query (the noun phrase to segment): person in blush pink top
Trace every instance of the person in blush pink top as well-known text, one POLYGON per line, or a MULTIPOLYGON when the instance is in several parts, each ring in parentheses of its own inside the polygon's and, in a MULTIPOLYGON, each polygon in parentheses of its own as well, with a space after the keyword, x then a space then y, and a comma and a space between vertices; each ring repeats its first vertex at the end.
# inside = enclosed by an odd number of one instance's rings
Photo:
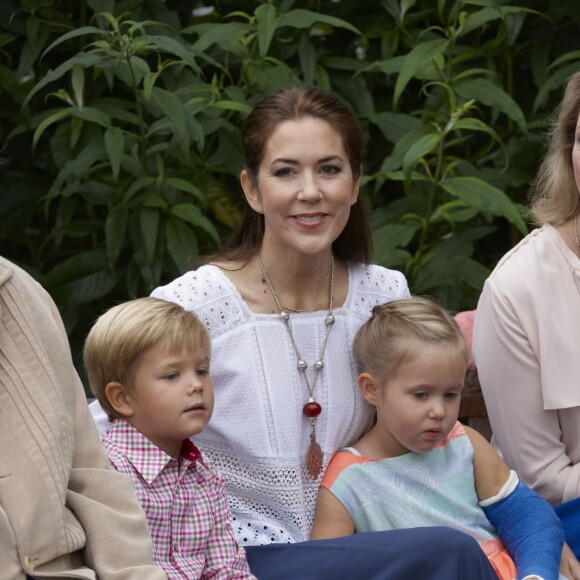
MULTIPOLYGON (((485 284, 478 306, 473 339, 473 351, 496 445, 500 448, 504 458, 526 483, 554 505, 564 524, 567 542, 576 555, 580 555, 580 370, 580 235, 580 72, 570 78, 551 131, 548 151, 540 167, 532 189, 531 214, 540 228, 534 230, 502 258, 485 284)), ((580 564, 569 550, 567 568, 561 570, 570 578, 580 578, 580 564)))

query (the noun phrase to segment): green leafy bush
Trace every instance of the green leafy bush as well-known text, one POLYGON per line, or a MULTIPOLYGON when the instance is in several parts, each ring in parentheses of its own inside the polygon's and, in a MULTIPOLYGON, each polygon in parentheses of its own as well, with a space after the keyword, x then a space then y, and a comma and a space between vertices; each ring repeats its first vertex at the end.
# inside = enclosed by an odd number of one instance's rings
POLYGON ((167 0, 5 0, 0 7, 0 124, 7 161, 0 172, 0 237, 3 255, 30 268, 57 300, 69 329, 79 341, 94 318, 113 301, 144 294, 194 264, 201 254, 215 249, 239 218, 241 194, 237 179, 242 163, 240 128, 243 118, 261 95, 297 83, 313 84, 339 93, 359 116, 368 136, 368 167, 365 190, 375 237, 375 261, 405 271, 414 292, 443 295, 453 308, 474 308, 483 281, 499 257, 528 230, 522 213, 527 189, 542 151, 543 135, 566 78, 580 68, 580 51, 576 49, 580 22, 575 0, 342 0, 334 2, 220 1, 213 6, 167 0))

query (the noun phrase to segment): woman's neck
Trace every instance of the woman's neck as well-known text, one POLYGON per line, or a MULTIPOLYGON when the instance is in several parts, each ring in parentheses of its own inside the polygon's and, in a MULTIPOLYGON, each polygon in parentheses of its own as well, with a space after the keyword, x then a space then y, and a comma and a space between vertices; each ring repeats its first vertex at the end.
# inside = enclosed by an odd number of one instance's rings
POLYGON ((331 290, 333 294, 333 304, 335 308, 342 306, 348 293, 348 270, 346 264, 335 259, 332 273, 330 252, 324 256, 307 256, 303 259, 281 258, 271 255, 265 250, 259 254, 263 269, 259 265, 257 256, 237 270, 231 268, 236 265, 216 263, 232 282, 252 312, 267 314, 281 311, 270 287, 270 284, 283 308, 291 314, 296 312, 328 310, 331 290))

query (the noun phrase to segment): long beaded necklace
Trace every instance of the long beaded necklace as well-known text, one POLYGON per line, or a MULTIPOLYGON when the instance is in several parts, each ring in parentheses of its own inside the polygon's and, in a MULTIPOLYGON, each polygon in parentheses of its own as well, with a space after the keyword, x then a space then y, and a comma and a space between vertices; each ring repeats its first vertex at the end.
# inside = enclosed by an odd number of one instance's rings
POLYGON ((330 330, 335 321, 332 311, 333 307, 334 273, 334 258, 332 254, 329 270, 330 285, 328 313, 325 319, 326 330, 319 358, 313 365, 315 370, 314 379, 311 383, 306 373, 308 365, 300 354, 295 340, 290 322, 290 315, 285 311, 273 286, 270 281, 264 268, 259 254, 257 254, 257 261, 263 277, 270 290, 279 310, 279 316, 285 326, 297 358, 297 367, 304 378, 309 397, 303 408, 303 414, 310 419, 311 425, 310 444, 307 452, 306 465, 308 471, 313 478, 317 478, 321 471, 323 458, 322 450, 316 439, 316 420, 322 411, 322 406, 314 399, 314 390, 320 373, 324 367, 323 359, 329 336, 330 330))
POLYGON ((281 309, 287 312, 296 313, 308 313, 315 312, 320 310, 319 306, 322 302, 326 293, 328 287, 331 271, 330 267, 326 276, 324 287, 323 287, 316 307, 312 309, 299 309, 290 307, 281 303, 280 304, 281 309))

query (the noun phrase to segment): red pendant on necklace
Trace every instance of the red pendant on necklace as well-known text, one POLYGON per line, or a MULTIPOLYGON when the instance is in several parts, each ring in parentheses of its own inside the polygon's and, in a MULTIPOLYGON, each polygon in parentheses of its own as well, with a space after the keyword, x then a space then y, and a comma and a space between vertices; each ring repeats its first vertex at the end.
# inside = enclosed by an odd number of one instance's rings
POLYGON ((308 401, 303 407, 303 413, 306 417, 313 418, 317 417, 321 413, 322 409, 321 405, 314 401, 308 401))

